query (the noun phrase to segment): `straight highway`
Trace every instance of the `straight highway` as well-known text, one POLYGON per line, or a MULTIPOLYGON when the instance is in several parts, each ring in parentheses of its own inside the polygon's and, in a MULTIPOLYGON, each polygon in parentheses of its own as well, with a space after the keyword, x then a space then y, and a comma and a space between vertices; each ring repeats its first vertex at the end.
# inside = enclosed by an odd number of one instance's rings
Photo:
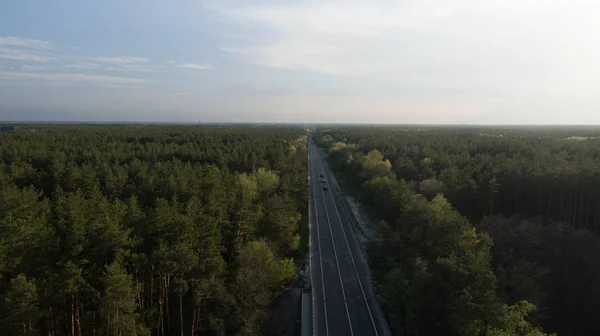
POLYGON ((311 276, 313 304, 313 330, 315 335, 322 336, 328 335, 385 336, 389 335, 387 324, 373 291, 367 262, 354 232, 347 214, 341 204, 342 200, 334 183, 330 183, 334 178, 324 158, 324 154, 311 140, 309 135, 309 175, 311 192, 310 209, 310 224, 311 276))

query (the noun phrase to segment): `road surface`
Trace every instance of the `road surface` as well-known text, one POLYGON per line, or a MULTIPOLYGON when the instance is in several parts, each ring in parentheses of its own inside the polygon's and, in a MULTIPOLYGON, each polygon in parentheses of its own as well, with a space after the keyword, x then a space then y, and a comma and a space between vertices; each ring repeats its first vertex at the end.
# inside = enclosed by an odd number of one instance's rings
POLYGON ((330 182, 333 177, 322 152, 312 142, 309 135, 309 154, 311 198, 310 223, 311 276, 313 299, 313 333, 318 336, 332 335, 381 336, 389 336, 388 328, 373 291, 367 263, 347 215, 341 205, 341 199, 335 184, 330 182), (320 173, 323 173, 326 183, 321 182, 320 173), (322 188, 327 184, 328 190, 322 188))

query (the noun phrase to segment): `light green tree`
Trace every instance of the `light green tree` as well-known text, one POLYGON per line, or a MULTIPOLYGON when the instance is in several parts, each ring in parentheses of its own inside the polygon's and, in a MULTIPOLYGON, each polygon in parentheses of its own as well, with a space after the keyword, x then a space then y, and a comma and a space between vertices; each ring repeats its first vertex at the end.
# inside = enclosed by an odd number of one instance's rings
POLYGON ((2 305, 4 318, 4 323, 8 330, 16 334, 27 335, 37 335, 36 323, 40 316, 38 308, 38 297, 35 283, 27 278, 24 274, 20 274, 11 280, 10 284, 2 305))
POLYGON ((136 305, 135 295, 137 288, 132 278, 121 265, 119 261, 117 260, 105 267, 105 275, 103 281, 105 287, 103 295, 101 299, 101 311, 102 317, 105 322, 105 332, 107 336, 146 335, 150 334, 139 322, 139 316, 136 310, 136 305))
POLYGON ((258 332, 260 324, 265 318, 266 309, 274 296, 279 294, 286 283, 293 275, 295 271, 295 267, 291 259, 287 259, 277 260, 268 245, 263 241, 251 241, 241 250, 237 262, 239 266, 236 272, 235 279, 236 295, 238 302, 241 327, 241 334, 246 335, 254 335, 258 332))

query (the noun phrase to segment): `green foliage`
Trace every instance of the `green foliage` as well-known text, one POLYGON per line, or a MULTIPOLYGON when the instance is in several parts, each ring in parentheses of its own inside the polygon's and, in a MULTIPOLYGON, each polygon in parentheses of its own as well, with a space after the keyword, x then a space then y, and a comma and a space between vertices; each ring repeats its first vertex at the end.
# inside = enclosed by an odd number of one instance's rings
POLYGON ((595 318, 600 312, 597 303, 600 297, 600 239, 591 233, 555 223, 542 224, 540 220, 514 217, 508 218, 495 216, 487 218, 479 224, 482 230, 486 230, 495 240, 492 248, 493 264, 500 281, 499 293, 508 302, 515 302, 523 298, 537 306, 537 310, 531 313, 531 318, 542 323, 548 329, 560 334, 587 335, 600 329, 600 322, 595 318), (565 324, 563 320, 572 322, 565 324), (553 318, 560 315, 561 319, 553 318))
POLYGON ((136 312, 136 308, 135 293, 139 290, 134 287, 132 276, 126 273, 125 269, 122 268, 118 260, 105 267, 106 273, 103 280, 104 284, 105 292, 101 299, 100 308, 100 313, 103 320, 106 321, 106 330, 104 330, 106 335, 149 335, 149 332, 141 325, 139 316, 136 312))
POLYGON ((505 327, 502 329, 493 328, 488 333, 489 336, 542 336, 547 335, 540 330, 531 326, 531 324, 524 319, 536 309, 534 305, 526 301, 520 301, 511 306, 505 306, 503 311, 501 324, 505 327))
POLYGON ((301 219, 301 214, 293 211, 294 207, 292 203, 293 199, 276 196, 264 200, 264 215, 259 226, 258 234, 264 237, 270 237, 269 241, 272 246, 283 255, 293 255, 298 248, 299 240, 298 229, 298 225, 301 219))
POLYGON ((250 202, 258 198, 259 194, 259 188, 256 177, 248 174, 243 173, 238 175, 237 176, 237 181, 236 181, 239 192, 241 199, 245 202, 250 202))
MULTIPOLYGON (((489 224, 482 225, 483 231, 477 231, 462 211, 478 221, 479 216, 502 210, 503 182, 508 177, 499 173, 499 167, 507 167, 506 161, 482 162, 486 154, 476 159, 477 167, 470 167, 469 157, 475 155, 483 148, 494 151, 500 150, 491 146, 489 139, 472 139, 468 131, 458 135, 449 131, 427 132, 380 128, 370 130, 366 128, 341 128, 322 131, 316 138, 321 139, 321 144, 329 147, 329 158, 333 166, 345 173, 373 215, 381 220, 379 227, 382 239, 371 246, 371 261, 375 275, 382 279, 381 294, 393 328, 401 335, 547 335, 536 325, 540 322, 553 329, 562 324, 549 323, 535 309, 535 305, 523 299, 532 300, 537 304, 544 301, 539 283, 547 272, 538 266, 552 251, 536 253, 527 248, 527 238, 534 242, 541 238, 532 235, 522 240, 521 252, 506 247, 514 236, 507 237, 489 224), (499 239, 502 247, 496 248, 490 238, 499 239), (462 202, 458 212, 451 203, 462 202), (359 144, 347 146, 345 142, 359 144), (530 253, 531 258, 522 258, 530 253)), ((553 282, 556 288, 566 289, 565 283, 553 282)), ((589 328, 594 324, 589 317, 585 323, 589 328)), ((595 286, 587 286, 591 293, 597 292, 595 286)), ((552 307, 556 313, 562 310, 558 307, 552 307)))
POLYGON ((47 251, 52 243, 51 228, 46 227, 46 220, 50 210, 47 200, 39 200, 40 194, 31 187, 21 189, 13 185, 8 185, 0 189, 0 233, 0 278, 6 275, 24 272, 40 263, 40 257, 47 251))
POLYGON ((275 172, 269 171, 264 168, 260 168, 255 172, 254 171, 253 176, 256 181, 257 188, 261 194, 268 194, 272 193, 279 184, 279 176, 275 172))
POLYGON ((388 160, 383 158, 383 156, 380 152, 376 150, 371 150, 368 154, 361 157, 358 161, 361 167, 361 173, 358 175, 365 181, 366 181, 374 177, 381 177, 390 176, 391 168, 391 164, 388 160))
POLYGON ((264 312, 296 269, 294 263, 285 257, 295 256, 298 245, 299 224, 307 214, 307 168, 306 131, 299 127, 144 126, 140 125, 108 126, 47 126, 27 125, 2 136, 0 147, 0 320, 9 335, 34 334, 55 335, 159 335, 240 334, 245 324, 234 316, 254 313, 255 308, 264 312), (268 242, 269 248, 259 268, 271 272, 266 280, 267 296, 257 305, 248 304, 244 310, 240 302, 252 302, 238 287, 246 269, 238 263, 249 242, 268 242))
POLYGON ((39 317, 37 289, 35 283, 31 281, 23 274, 20 274, 11 280, 10 284, 2 305, 2 311, 4 316, 3 324, 6 331, 22 334, 36 334, 36 328, 35 324, 39 317))
POLYGON ((415 334, 437 334, 442 333, 456 335, 465 334, 466 326, 474 320, 482 321, 487 325, 492 325, 499 312, 500 305, 495 293, 495 277, 489 265, 489 249, 492 241, 484 234, 478 234, 468 221, 454 210, 444 196, 438 196, 429 202, 416 195, 404 205, 402 215, 395 225, 399 236, 404 237, 399 266, 406 271, 393 270, 386 277, 397 278, 396 282, 403 283, 403 288, 410 288, 410 293, 393 294, 413 298, 402 305, 410 308, 400 310, 408 316, 400 315, 406 330, 415 330, 415 334))
POLYGON ((292 277, 295 272, 295 265, 291 259, 276 260, 275 256, 267 244, 263 241, 251 241, 241 250, 237 261, 239 266, 236 272, 235 282, 237 290, 238 302, 240 308, 239 317, 241 321, 241 334, 246 335, 255 335, 259 332, 260 323, 264 321, 267 307, 273 296, 278 295, 288 280, 292 277))
POLYGON ((405 275, 401 269, 395 268, 388 272, 383 279, 383 285, 381 289, 384 300, 385 308, 400 320, 398 321, 400 332, 406 335, 410 335, 415 333, 415 307, 413 282, 405 275))
POLYGON ((419 193, 430 199, 440 194, 443 194, 445 190, 445 184, 442 182, 433 178, 429 179, 426 179, 418 183, 418 187, 419 193))
POLYGON ((437 179, 446 185, 445 195, 460 212, 471 219, 480 220, 483 216, 492 214, 540 216, 598 233, 600 229, 600 213, 594 210, 600 203, 600 166, 596 163, 600 154, 600 129, 596 127, 459 127, 407 127, 348 127, 323 130, 315 135, 315 139, 329 139, 325 142, 330 149, 334 166, 344 163, 343 169, 352 170, 348 159, 366 155, 374 150, 380 152, 384 158, 393 163, 392 168, 398 179, 420 182, 429 179, 437 179), (586 139, 579 142, 571 139, 586 139), (346 144, 353 144, 350 150, 346 144))

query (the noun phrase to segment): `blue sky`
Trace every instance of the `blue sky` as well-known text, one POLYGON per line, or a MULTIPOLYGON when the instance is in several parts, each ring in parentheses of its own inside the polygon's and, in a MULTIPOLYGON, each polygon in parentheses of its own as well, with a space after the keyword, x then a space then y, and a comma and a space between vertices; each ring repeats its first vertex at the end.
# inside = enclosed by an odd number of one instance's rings
POLYGON ((8 0, 0 2, 0 120, 123 121, 198 121, 437 123, 513 124, 600 124, 600 66, 600 47, 596 40, 600 33, 600 5, 584 0, 518 0, 310 1, 144 1, 132 0, 76 1, 8 0))

